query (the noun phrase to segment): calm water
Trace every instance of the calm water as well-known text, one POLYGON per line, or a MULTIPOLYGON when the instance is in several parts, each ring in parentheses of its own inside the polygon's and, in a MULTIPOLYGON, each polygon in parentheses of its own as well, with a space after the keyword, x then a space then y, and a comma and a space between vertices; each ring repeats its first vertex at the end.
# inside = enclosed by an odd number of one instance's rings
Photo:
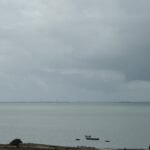
POLYGON ((107 147, 130 147, 135 148, 139 147, 143 148, 147 147, 150 143, 150 103, 85 103, 12 103, 0 103, 0 143, 6 143, 10 142, 13 138, 21 138, 25 142, 29 142, 49 144, 55 145, 84 146, 107 147), (91 135, 94 137, 99 137, 101 141, 86 141, 84 137, 87 134, 91 135), (110 140, 110 143, 105 143, 105 140, 110 140), (75 138, 80 138, 80 141, 76 141, 75 138))

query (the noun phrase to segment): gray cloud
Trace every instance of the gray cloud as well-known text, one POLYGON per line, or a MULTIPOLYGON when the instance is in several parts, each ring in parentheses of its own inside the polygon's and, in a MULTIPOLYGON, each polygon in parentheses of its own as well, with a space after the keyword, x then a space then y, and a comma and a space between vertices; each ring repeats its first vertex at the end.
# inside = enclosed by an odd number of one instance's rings
POLYGON ((84 0, 80 1, 68 0, 21 0, 23 1, 15 0, 0 0, 0 20, 1 18, 0 30, 0 99, 15 99, 19 100, 30 99, 69 100, 119 100, 124 99, 139 100, 149 100, 150 81, 149 60, 150 49, 149 38, 150 33, 149 26, 150 25, 149 8, 150 3, 149 0, 142 1, 140 0, 128 0, 124 1, 116 0, 84 0))

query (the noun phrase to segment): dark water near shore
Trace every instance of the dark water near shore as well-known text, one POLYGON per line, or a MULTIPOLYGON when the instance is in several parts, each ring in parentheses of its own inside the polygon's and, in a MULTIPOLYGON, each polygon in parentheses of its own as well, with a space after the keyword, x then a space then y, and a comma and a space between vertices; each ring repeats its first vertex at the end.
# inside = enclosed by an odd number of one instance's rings
POLYGON ((25 142, 29 142, 49 144, 55 145, 82 146, 109 147, 118 147, 147 148, 150 143, 150 103, 0 103, 0 143, 7 143, 15 138, 21 138, 25 142), (91 135, 94 137, 98 137, 101 139, 98 141, 89 141, 85 140, 84 135, 91 135), (106 144, 105 140, 110 140, 110 142, 106 144), (80 141, 76 141, 75 138, 80 138, 80 141))

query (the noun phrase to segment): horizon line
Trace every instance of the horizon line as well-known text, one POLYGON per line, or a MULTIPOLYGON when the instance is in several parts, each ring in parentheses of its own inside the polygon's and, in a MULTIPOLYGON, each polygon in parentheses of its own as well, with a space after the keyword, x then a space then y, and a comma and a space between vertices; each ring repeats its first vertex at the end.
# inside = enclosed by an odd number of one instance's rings
POLYGON ((0 101, 0 103, 150 103, 150 101, 0 101))

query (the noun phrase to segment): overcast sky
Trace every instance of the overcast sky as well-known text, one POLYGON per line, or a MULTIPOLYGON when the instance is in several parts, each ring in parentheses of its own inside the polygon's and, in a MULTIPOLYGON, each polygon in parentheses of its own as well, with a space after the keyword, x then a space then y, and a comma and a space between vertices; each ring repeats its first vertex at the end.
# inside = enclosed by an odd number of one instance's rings
POLYGON ((28 100, 73 101, 124 101, 128 100, 135 101, 150 101, 150 13, 150 0, 0 0, 0 101, 21 100, 28 100))

